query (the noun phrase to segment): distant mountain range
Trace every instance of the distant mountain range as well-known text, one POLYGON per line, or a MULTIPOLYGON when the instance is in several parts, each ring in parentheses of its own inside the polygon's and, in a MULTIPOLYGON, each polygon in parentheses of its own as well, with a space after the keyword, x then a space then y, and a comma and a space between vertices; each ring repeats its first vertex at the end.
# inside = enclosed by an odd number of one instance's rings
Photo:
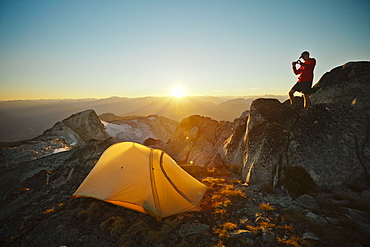
POLYGON ((230 97, 204 96, 197 96, 177 98, 173 97, 146 97, 136 98, 114 97, 99 99, 61 99, 39 100, 22 100, 0 101, 0 142, 10 142, 34 138, 39 135, 59 121, 66 118, 74 113, 89 109, 95 110, 97 114, 112 113, 119 116, 147 116, 153 114, 166 117, 180 122, 184 118, 193 115, 200 115, 210 117, 217 120, 232 121, 241 115, 241 113, 248 109, 250 104, 254 99, 264 97, 272 97, 277 98, 282 101, 288 98, 285 96, 276 96, 264 95, 266 96, 230 97))

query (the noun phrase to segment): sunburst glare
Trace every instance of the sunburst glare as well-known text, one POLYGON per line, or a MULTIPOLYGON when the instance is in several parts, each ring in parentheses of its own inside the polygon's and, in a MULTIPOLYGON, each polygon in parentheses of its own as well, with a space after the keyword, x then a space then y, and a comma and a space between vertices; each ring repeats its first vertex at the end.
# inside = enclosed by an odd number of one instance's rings
POLYGON ((180 98, 185 96, 185 92, 183 88, 181 87, 175 87, 172 91, 172 96, 175 97, 180 98))

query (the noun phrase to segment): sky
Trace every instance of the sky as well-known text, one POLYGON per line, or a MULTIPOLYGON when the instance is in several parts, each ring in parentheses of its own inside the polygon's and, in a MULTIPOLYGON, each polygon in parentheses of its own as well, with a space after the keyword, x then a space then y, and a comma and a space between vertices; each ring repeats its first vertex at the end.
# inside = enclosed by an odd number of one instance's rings
POLYGON ((70 98, 104 98, 114 96, 125 97, 170 96, 176 87, 182 87, 185 95, 240 96, 273 94, 278 95, 286 94, 298 78, 292 73, 291 62, 297 60, 302 51, 308 50, 317 61, 314 83, 326 72, 349 61, 370 61, 370 1, 344 0, 277 1, 227 0, 166 1, 84 0, 0 0, 0 100, 70 98))

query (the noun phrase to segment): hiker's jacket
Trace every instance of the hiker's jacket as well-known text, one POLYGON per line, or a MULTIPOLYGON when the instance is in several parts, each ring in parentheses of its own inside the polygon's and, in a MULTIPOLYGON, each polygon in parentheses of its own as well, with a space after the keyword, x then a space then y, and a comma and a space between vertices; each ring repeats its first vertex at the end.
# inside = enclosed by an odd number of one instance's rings
POLYGON ((300 64, 300 68, 296 70, 296 66, 293 66, 293 70, 296 75, 301 75, 298 77, 298 81, 308 81, 312 82, 313 81, 314 73, 313 75, 314 68, 316 64, 316 60, 313 58, 309 58, 308 60, 303 63, 300 64))

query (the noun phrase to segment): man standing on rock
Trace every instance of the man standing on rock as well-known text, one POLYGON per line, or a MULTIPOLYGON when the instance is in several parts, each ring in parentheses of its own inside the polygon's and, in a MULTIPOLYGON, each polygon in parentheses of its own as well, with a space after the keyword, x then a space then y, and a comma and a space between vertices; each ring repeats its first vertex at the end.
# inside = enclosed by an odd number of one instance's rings
POLYGON ((293 61, 292 64, 293 72, 297 75, 299 75, 297 83, 295 84, 289 92, 290 102, 291 105, 294 105, 294 93, 297 91, 303 93, 304 97, 304 105, 305 109, 309 109, 308 108, 311 104, 310 97, 309 99, 314 74, 313 72, 316 64, 316 60, 314 58, 310 58, 310 55, 308 51, 303 51, 298 61, 293 61), (300 66, 297 70, 296 66, 298 63, 300 66), (305 62, 301 62, 301 57, 304 61, 305 62))

